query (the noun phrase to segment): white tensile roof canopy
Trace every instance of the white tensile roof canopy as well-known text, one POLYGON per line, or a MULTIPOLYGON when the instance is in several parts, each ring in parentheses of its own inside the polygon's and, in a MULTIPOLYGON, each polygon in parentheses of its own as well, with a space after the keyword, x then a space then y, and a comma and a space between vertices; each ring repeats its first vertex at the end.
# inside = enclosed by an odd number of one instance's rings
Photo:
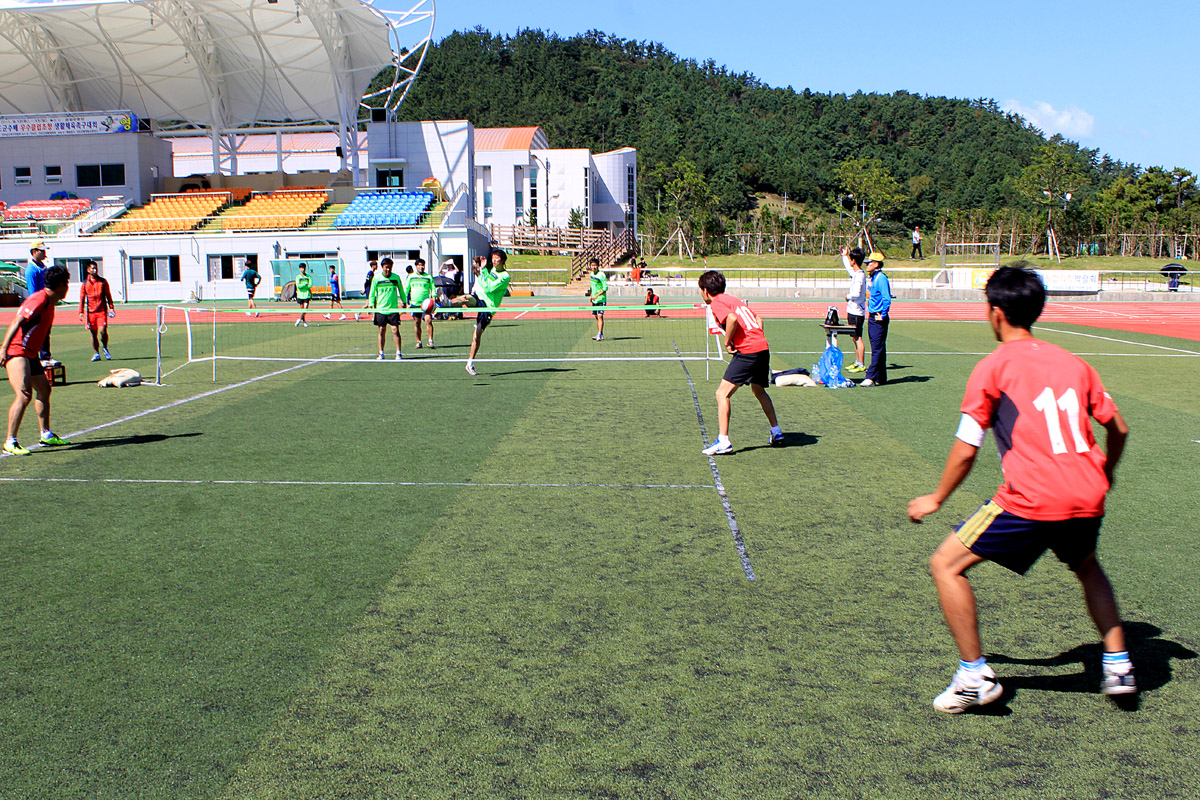
POLYGON ((363 95, 373 78, 385 67, 396 66, 396 80, 382 91, 389 110, 398 105, 419 68, 433 31, 434 0, 422 0, 408 13, 385 12, 361 0, 52 0, 0 0, 0 115, 126 109, 171 128, 201 128, 222 136, 244 126, 324 125, 345 132, 348 146, 363 95))

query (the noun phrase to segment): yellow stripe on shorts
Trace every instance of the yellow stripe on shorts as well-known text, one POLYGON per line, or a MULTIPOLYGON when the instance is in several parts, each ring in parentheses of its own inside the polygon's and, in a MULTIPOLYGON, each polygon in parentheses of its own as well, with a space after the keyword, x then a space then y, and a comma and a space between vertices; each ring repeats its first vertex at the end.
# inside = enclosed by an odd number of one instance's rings
POLYGON ((985 531, 989 528, 992 523, 1004 510, 993 501, 989 502, 979 507, 960 527, 957 532, 957 537, 964 546, 970 548, 985 531))

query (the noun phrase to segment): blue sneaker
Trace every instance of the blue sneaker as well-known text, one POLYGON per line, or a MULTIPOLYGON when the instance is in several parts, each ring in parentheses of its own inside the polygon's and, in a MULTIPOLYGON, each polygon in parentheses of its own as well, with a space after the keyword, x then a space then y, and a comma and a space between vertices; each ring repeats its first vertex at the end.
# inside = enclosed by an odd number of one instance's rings
POLYGON ((92 362, 96 362, 101 360, 101 355, 98 353, 94 353, 94 354, 91 359, 92 362))

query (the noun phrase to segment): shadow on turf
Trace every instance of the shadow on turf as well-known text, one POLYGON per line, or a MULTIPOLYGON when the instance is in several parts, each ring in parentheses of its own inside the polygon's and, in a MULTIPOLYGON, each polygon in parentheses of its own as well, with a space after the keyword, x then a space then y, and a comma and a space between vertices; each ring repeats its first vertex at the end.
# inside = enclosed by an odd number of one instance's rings
MULTIPOLYGON (((1079 663, 1081 671, 1063 675, 1006 675, 1001 672, 999 678, 1005 689, 1004 702, 1022 689, 1092 694, 1097 693, 1101 678, 1101 644, 1097 642, 1077 646, 1051 658, 1025 659, 993 654, 987 656, 989 663, 1044 667, 1056 667, 1079 663)), ((1171 659, 1189 660, 1197 657, 1197 653, 1175 641, 1161 638, 1161 629, 1152 624, 1141 622, 1126 622, 1124 626, 1128 649, 1134 663, 1139 693, 1157 690, 1172 680, 1171 659)), ((1114 698, 1116 705, 1124 710, 1135 711, 1139 708, 1138 695, 1114 698)), ((978 713, 988 713, 986 705, 978 713)))
POLYGON ((200 431, 181 434, 170 435, 164 434, 146 434, 100 439, 93 439, 76 443, 70 448, 72 451, 85 450, 105 447, 139 445, 156 443, 170 439, 200 436, 200 431))
POLYGON ((783 441, 782 445, 774 445, 766 444, 754 445, 746 447, 739 447, 737 452, 745 452, 760 449, 776 449, 780 447, 796 447, 813 445, 819 443, 819 437, 811 434, 800 432, 785 432, 783 435, 783 441))
POLYGON ((482 375, 478 377, 491 377, 511 375, 533 374, 542 373, 563 373, 576 371, 572 368, 552 367, 511 370, 504 372, 490 372, 485 376, 482 375))

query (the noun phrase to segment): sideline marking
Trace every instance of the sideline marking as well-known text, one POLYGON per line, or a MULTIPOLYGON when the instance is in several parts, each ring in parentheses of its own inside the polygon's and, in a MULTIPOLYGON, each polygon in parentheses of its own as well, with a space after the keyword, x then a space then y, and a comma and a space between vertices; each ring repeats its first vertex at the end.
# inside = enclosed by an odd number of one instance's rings
MULTIPOLYGON (((290 367, 227 386, 201 393, 192 397, 182 399, 151 409, 145 410, 123 418, 67 434, 65 438, 70 439, 129 421, 161 411, 166 410, 200 399, 212 396, 233 389, 242 387, 264 379, 277 376, 298 369, 326 361, 328 359, 319 359, 290 367)), ((9 453, 0 453, 0 458, 10 457, 9 453)), ((35 444, 30 449, 41 446, 35 444)))
POLYGON ((1126 340, 1074 331, 1070 331, 1043 327, 1039 330, 1055 332, 1062 334, 1073 335, 1129 345, 1145 347, 1164 350, 1191 355, 1200 355, 1200 351, 1195 351, 1184 349, 1126 340))
MULTIPOLYGON (((750 581, 756 581, 757 579, 745 547, 743 538, 719 473, 714 456, 708 456, 709 461, 714 480, 714 485, 721 500, 745 576, 750 581)), ((691 391, 700 429, 703 444, 707 444, 707 435, 696 390, 685 362, 681 358, 680 363, 691 391)))
POLYGON ((539 302, 538 304, 516 316, 514 319, 520 319, 533 310, 542 306, 539 302))
POLYGON ((354 481, 253 480, 215 479, 155 479, 99 478, 11 477, 0 477, 0 483, 94 483, 139 484, 277 486, 393 487, 468 487, 491 488, 574 488, 623 489, 712 489, 709 484, 601 484, 579 483, 500 483, 478 482, 354 481))
POLYGON ((1108 314, 1133 319, 1140 319, 1143 315, 1124 313, 1102 308, 1093 308, 1081 307, 1077 305, 1067 304, 1055 304, 1057 308, 1064 308, 1073 310, 1086 312, 1087 314, 1098 313, 1108 314))

